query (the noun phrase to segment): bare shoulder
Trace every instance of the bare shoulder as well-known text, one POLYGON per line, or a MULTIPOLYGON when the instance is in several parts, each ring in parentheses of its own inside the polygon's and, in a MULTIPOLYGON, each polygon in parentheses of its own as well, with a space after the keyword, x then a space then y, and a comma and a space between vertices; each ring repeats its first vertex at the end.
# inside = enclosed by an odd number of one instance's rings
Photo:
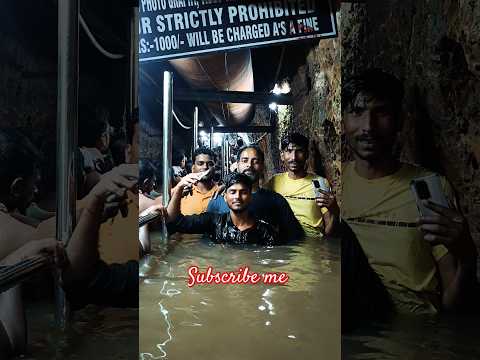
POLYGON ((0 233, 0 259, 2 259, 12 252, 16 250, 22 246, 29 241, 36 239, 36 228, 25 224, 13 218, 7 213, 0 212, 0 227, 2 230, 0 233))

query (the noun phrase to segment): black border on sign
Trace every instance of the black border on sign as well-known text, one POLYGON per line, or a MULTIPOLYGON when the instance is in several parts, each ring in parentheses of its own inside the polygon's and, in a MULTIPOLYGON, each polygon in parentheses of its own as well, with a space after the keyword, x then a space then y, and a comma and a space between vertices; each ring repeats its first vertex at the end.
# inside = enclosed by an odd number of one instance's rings
POLYGON ((139 59, 139 63, 157 60, 165 60, 177 58, 182 58, 209 53, 231 50, 242 48, 255 48, 260 47, 264 45, 271 44, 279 44, 291 41, 305 40, 318 38, 323 39, 334 38, 338 36, 338 31, 335 13, 332 6, 332 0, 327 0, 329 5, 330 11, 331 22, 333 26, 333 32, 320 35, 321 34, 302 36, 297 37, 279 40, 275 40, 260 42, 256 42, 252 44, 235 45, 223 47, 222 48, 206 49, 198 51, 185 52, 176 54, 172 54, 163 56, 158 56, 146 58, 139 59))

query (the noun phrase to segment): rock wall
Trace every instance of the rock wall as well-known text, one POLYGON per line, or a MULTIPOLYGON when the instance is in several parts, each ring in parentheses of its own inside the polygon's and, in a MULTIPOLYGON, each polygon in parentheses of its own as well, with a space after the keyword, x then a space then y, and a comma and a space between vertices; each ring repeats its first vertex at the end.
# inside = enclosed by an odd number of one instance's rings
POLYGON ((0 62, 0 88, 2 89, 0 97, 0 125, 22 129, 26 133, 34 135, 33 141, 37 143, 47 134, 55 134, 56 102, 56 84, 57 80, 56 65, 51 59, 35 57, 29 52, 29 48, 9 35, 0 31, 0 57, 5 60, 0 62))
POLYGON ((480 104, 478 100, 480 93, 480 28, 478 20, 480 16, 480 3, 476 1, 458 0, 389 0, 380 2, 368 1, 362 4, 343 4, 341 9, 342 27, 342 77, 346 77, 368 67, 379 67, 391 72, 404 82, 406 93, 404 112, 405 123, 401 138, 401 156, 403 160, 421 165, 445 174, 458 192, 461 208, 468 219, 475 240, 480 246, 480 120, 480 104))
MULTIPOLYGON (((310 147, 309 170, 327 177, 337 192, 340 179, 341 160, 340 151, 341 113, 340 98, 341 72, 341 41, 337 39, 321 39, 316 46, 310 49, 303 65, 299 67, 296 73, 289 81, 294 102, 279 119, 279 127, 276 134, 278 141, 284 133, 296 131, 310 138, 310 147)), ((337 13, 337 23, 341 20, 338 12, 337 13)))

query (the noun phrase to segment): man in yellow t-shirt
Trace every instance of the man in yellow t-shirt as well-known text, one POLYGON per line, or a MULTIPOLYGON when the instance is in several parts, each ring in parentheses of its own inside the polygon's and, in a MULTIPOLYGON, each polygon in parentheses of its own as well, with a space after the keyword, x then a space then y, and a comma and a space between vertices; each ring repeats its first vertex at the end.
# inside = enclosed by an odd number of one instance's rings
MULTIPOLYGON (((414 178, 432 174, 422 168, 401 163, 393 156, 393 147, 398 132, 401 128, 400 112, 404 88, 396 77, 378 70, 371 70, 345 84, 342 94, 344 132, 355 161, 345 164, 342 173, 342 218, 353 232, 369 264, 390 294, 396 311, 414 313, 435 313, 442 308, 447 309, 457 308, 468 300, 475 276, 476 249, 471 239, 465 219, 456 208, 453 191, 445 179, 441 178, 443 191, 450 204, 450 209, 428 201, 423 204, 434 212, 434 216, 422 216, 418 211, 414 196, 410 189, 410 181, 414 178)), ((362 313, 363 309, 358 309, 359 297, 376 295, 366 289, 371 285, 354 275, 364 271, 353 267, 359 259, 349 256, 355 252, 345 251, 342 261, 348 270, 342 272, 342 286, 347 286, 342 293, 342 301, 345 294, 345 313, 362 313), (353 299, 348 299, 348 294, 361 294, 353 299)), ((351 245, 345 240, 341 249, 349 249, 351 245)))
MULTIPOLYGON (((433 174, 422 168, 402 163, 395 173, 374 179, 366 179, 357 174, 354 161, 344 165, 342 172, 342 217, 352 228, 369 260, 370 265, 379 276, 389 292, 397 310, 401 312, 424 313, 435 313, 440 307, 440 285, 436 264, 449 252, 444 245, 431 246, 423 237, 417 226, 418 213, 416 203, 410 187, 410 181, 415 178, 433 174)), ((442 177, 443 190, 449 200, 453 203, 454 199, 453 192, 446 180, 442 177)))
POLYGON ((190 193, 182 198, 181 203, 181 213, 184 215, 189 215, 200 214, 206 211, 210 200, 214 194, 218 189, 218 185, 213 180, 213 171, 208 177, 197 182, 197 178, 196 174, 207 171, 215 166, 215 154, 212 150, 202 147, 195 150, 193 157, 192 174, 186 175, 186 179, 192 178, 192 184, 190 193))
POLYGON ((287 172, 275 175, 266 185, 266 187, 282 195, 287 201, 296 217, 303 227, 308 235, 328 234, 332 233, 335 222, 338 217, 338 207, 333 196, 330 192, 324 191, 317 197, 313 188, 312 180, 316 179, 323 183, 329 188, 328 181, 315 174, 308 173, 306 169, 306 163, 308 156, 309 139, 304 136, 296 133, 292 133, 283 138, 281 142, 281 158, 287 168, 287 172))

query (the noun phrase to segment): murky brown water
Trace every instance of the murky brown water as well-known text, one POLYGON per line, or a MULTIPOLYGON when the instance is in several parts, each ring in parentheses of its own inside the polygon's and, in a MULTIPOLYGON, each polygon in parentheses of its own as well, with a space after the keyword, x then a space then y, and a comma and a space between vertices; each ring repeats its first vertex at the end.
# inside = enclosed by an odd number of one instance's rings
POLYGON ((198 240, 198 236, 185 236, 166 257, 153 257, 150 261, 151 268, 140 268, 144 272, 140 287, 140 358, 144 360, 167 358, 172 359, 220 360, 291 359, 340 359, 340 278, 339 245, 322 239, 309 239, 303 244, 270 248, 234 248, 222 245, 214 245, 198 240), (262 273, 271 271, 288 273, 290 278, 287 286, 255 285, 205 285, 187 288, 187 268, 196 264, 203 272, 209 264, 219 271, 235 271, 242 265, 249 265, 251 271, 262 273))
POLYGON ((54 308, 51 301, 42 303, 28 304, 27 311, 29 344, 27 355, 16 359, 49 360, 55 359, 62 360, 94 359, 117 360, 137 359, 138 355, 138 309, 124 309, 102 308, 94 306, 89 306, 75 313, 66 330, 62 331, 54 326, 54 308))
POLYGON ((342 337, 342 358, 346 360, 363 359, 394 360, 392 359, 413 360, 480 360, 480 346, 479 342, 480 326, 480 317, 474 317, 444 318, 437 317, 400 315, 388 323, 371 325, 357 330, 352 334, 342 337))

